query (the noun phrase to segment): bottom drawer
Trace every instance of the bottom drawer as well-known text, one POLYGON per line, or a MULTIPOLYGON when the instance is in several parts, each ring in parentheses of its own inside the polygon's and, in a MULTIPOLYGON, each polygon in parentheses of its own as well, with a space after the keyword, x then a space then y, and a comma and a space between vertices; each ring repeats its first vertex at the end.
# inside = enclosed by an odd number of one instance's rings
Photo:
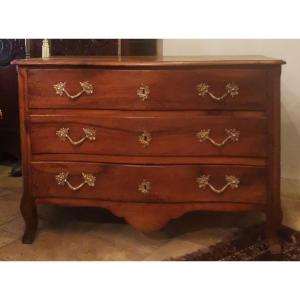
POLYGON ((32 193, 35 198, 68 198, 76 200, 80 198, 109 201, 166 203, 209 202, 266 203, 266 169, 262 167, 238 166, 209 165, 131 165, 92 163, 48 163, 36 162, 31 164, 32 176, 32 193))

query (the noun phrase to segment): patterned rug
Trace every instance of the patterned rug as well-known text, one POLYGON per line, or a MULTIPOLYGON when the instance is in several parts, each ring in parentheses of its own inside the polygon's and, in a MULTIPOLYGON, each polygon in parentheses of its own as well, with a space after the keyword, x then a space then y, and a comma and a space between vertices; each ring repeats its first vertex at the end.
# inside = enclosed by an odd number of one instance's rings
POLYGON ((280 235, 283 249, 282 254, 274 256, 269 253, 267 242, 264 235, 265 224, 261 224, 239 231, 226 241, 223 241, 209 248, 205 251, 200 250, 183 256, 170 259, 174 261, 300 261, 300 233, 289 228, 283 226, 280 231, 280 235))

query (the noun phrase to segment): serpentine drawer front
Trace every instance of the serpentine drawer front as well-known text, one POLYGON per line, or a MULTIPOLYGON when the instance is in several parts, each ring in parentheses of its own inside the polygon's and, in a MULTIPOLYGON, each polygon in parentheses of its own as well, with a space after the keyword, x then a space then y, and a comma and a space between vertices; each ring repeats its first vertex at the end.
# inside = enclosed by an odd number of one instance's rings
POLYGON ((189 212, 198 210, 219 211, 261 211, 267 214, 267 233, 272 245, 278 245, 277 232, 281 222, 280 195, 280 77, 282 61, 261 56, 244 57, 105 57, 30 59, 14 61, 19 65, 19 84, 24 192, 21 203, 21 211, 25 221, 24 243, 32 243, 37 229, 37 205, 43 204, 98 207, 106 208, 124 219, 135 228, 142 231, 158 230, 171 220, 189 212))
POLYGON ((188 165, 159 165, 155 166, 84 163, 32 163, 32 177, 33 183, 32 190, 33 196, 38 198, 61 197, 74 199, 79 198, 85 198, 97 200, 112 201, 169 203, 167 202, 225 202, 266 203, 266 175, 265 168, 259 167, 188 165), (89 185, 88 174, 93 179, 89 185))
POLYGON ((89 118, 74 114, 68 115, 31 116, 30 126, 32 150, 33 154, 51 154, 62 153, 77 154, 145 156, 221 156, 266 157, 267 128, 266 119, 259 114, 234 115, 214 116, 204 115, 198 112, 170 113, 163 112, 157 113, 135 113, 122 114, 110 113, 99 113, 89 118), (47 143, 41 143, 47 139, 47 143))
POLYGON ((267 77, 266 70, 246 68, 242 70, 218 68, 214 70, 208 69, 186 70, 108 70, 64 69, 60 70, 46 69, 37 69, 29 70, 28 75, 29 83, 28 88, 29 104, 31 108, 78 108, 140 110, 164 110, 175 109, 179 110, 198 109, 247 109, 260 110, 264 109, 267 96, 264 87, 267 77))

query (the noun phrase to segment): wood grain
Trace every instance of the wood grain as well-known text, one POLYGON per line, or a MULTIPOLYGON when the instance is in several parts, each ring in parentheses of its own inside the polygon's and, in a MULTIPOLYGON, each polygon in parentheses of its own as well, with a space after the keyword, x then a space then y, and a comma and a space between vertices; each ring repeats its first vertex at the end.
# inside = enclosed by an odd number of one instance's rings
POLYGON ((242 68, 244 69, 204 68, 195 70, 152 70, 148 69, 138 70, 73 69, 30 69, 28 73, 29 81, 28 86, 29 108, 61 108, 76 109, 80 108, 126 110, 197 110, 201 109, 224 110, 228 109, 235 110, 264 110, 267 102, 265 86, 267 78, 267 73, 265 69, 242 68), (75 94, 81 91, 80 82, 89 81, 94 87, 94 94, 84 95, 75 100, 71 100, 66 95, 58 96, 53 86, 59 82, 66 82, 66 88, 70 94, 75 94), (209 85, 209 89, 215 96, 223 96, 226 92, 226 84, 235 83, 239 88, 239 94, 233 97, 229 95, 221 101, 215 101, 209 95, 199 96, 196 88, 199 83, 205 83, 209 85), (150 88, 149 98, 143 102, 137 95, 137 90, 143 84, 150 88))
POLYGON ((35 200, 32 196, 32 182, 30 164, 31 157, 31 153, 30 138, 27 125, 26 118, 28 114, 27 97, 27 70, 24 68, 19 68, 18 74, 19 88, 19 105, 20 127, 21 140, 22 166, 23 188, 23 194, 21 200, 20 206, 20 210, 25 222, 25 227, 24 234, 22 239, 23 243, 28 244, 32 243, 35 237, 36 232, 38 225, 37 209, 35 200))
POLYGON ((253 117, 209 116, 204 116, 196 111, 183 114, 174 112, 148 113, 139 112, 133 113, 124 113, 119 116, 111 112, 101 112, 87 119, 85 114, 79 111, 71 115, 56 114, 50 115, 30 115, 30 129, 32 150, 32 154, 84 154, 130 156, 195 156, 266 157, 266 118, 258 116, 253 117), (211 130, 210 137, 219 144, 229 136, 225 129, 236 129, 241 134, 238 141, 227 141, 224 145, 219 147, 213 144, 208 140, 201 142, 197 136, 200 130, 211 130), (85 140, 81 145, 72 145, 69 140, 62 141, 55 133, 62 128, 69 128, 69 135, 73 141, 78 141, 85 136, 83 128, 95 129, 96 141, 85 140), (144 146, 138 139, 146 131, 152 136, 148 146, 144 146), (47 140, 47 143, 40 143, 47 140))
POLYGON ((269 153, 268 160, 268 199, 267 206, 268 204, 267 215, 267 234, 269 238, 270 248, 276 255, 281 251, 279 236, 279 230, 282 220, 282 215, 280 193, 280 179, 281 175, 280 152, 281 152, 280 145, 280 123, 281 118, 280 111, 280 83, 281 67, 274 67, 269 70, 268 81, 270 104, 268 108, 268 130, 270 134, 268 136, 268 149, 269 153))
POLYGON ((32 66, 54 66, 58 67, 65 66, 90 66, 113 67, 142 67, 149 66, 153 67, 168 66, 176 66, 174 67, 189 66, 193 67, 202 66, 216 66, 221 65, 226 66, 253 65, 257 66, 264 65, 272 65, 276 64, 278 65, 285 64, 285 61, 260 55, 254 55, 226 56, 221 56, 120 56, 97 56, 85 56, 80 57, 76 56, 71 57, 51 57, 47 59, 37 58, 17 60, 13 62, 14 64, 32 66))
POLYGON ((179 202, 229 202, 252 203, 266 203, 266 184, 265 169, 257 167, 223 166, 191 165, 176 165, 160 166, 108 164, 76 163, 32 163, 32 176, 33 196, 39 198, 50 196, 54 197, 73 198, 88 198, 97 200, 135 202, 152 202, 156 203, 179 202), (229 188, 221 194, 216 194, 208 188, 202 189, 198 189, 197 178, 202 175, 211 175, 210 181, 212 185, 219 189, 226 184, 225 175, 233 175, 240 179, 240 186, 236 189, 229 188), (73 186, 77 186, 83 181, 82 172, 93 174, 96 178, 96 183, 94 187, 85 186, 81 189, 77 191, 73 191, 66 186, 59 186, 56 181, 55 176, 61 172, 65 172, 69 174, 69 180, 73 186), (151 183, 151 190, 146 194, 141 193, 138 188, 144 179, 151 183))
POLYGON ((267 214, 267 232, 271 245, 279 246, 278 231, 281 221, 280 194, 280 75, 282 60, 254 56, 248 57, 176 57, 86 58, 57 58, 16 61, 20 66, 19 87, 24 183, 24 194, 22 199, 21 210, 26 223, 24 242, 32 242, 37 225, 36 204, 48 203, 57 205, 103 207, 124 218, 137 229, 146 231, 159 229, 169 221, 190 211, 199 210, 244 211, 250 210, 263 211, 267 214), (89 80, 95 87, 95 93, 73 101, 55 94, 53 84, 65 80, 70 93, 78 92, 79 81, 89 80), (224 128, 234 128, 241 132, 238 143, 228 143, 223 147, 217 148, 207 141, 201 143, 194 137, 197 130, 211 129, 210 136, 219 143, 224 137, 224 128), (57 139, 56 132, 60 127, 69 127, 71 137, 75 140, 82 138, 82 127, 94 127, 98 138, 93 142, 85 142, 78 148, 57 139), (239 94, 235 97, 225 97, 224 101, 217 102, 208 95, 198 97, 195 87, 200 82, 208 83, 211 92, 218 96, 223 95, 225 83, 234 82, 239 86, 239 94), (71 191, 67 185, 58 185, 54 176, 63 171, 68 173, 69 183, 77 187, 82 181, 82 171, 96 175, 95 187, 83 186, 79 191, 71 191), (218 195, 208 187, 199 189, 197 178, 202 175, 210 175, 208 182, 218 190, 226 184, 225 175, 233 175, 240 179, 238 188, 228 188, 218 195), (136 90, 142 82, 150 87, 150 98, 143 102, 137 97, 136 90), (142 130, 150 131, 152 139, 149 147, 141 148, 137 138, 142 130), (147 193, 141 193, 139 186, 144 179, 152 185, 147 193))
POLYGON ((267 162, 266 158, 233 157, 215 156, 217 157, 209 156, 199 156, 195 157, 179 156, 118 156, 103 155, 69 154, 60 154, 56 153, 54 154, 32 154, 31 161, 35 162, 46 161, 67 161, 72 162, 80 161, 101 163, 101 162, 105 163, 138 164, 147 164, 151 165, 166 164, 204 164, 227 165, 234 165, 257 166, 266 166, 267 162))

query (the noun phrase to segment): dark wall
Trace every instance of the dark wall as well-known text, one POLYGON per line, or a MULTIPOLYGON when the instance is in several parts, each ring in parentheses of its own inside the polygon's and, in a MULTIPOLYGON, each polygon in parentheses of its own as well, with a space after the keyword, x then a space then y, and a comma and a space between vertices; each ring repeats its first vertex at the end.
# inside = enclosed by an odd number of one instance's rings
POLYGON ((19 158, 19 121, 18 98, 18 90, 16 66, 10 65, 11 61, 16 58, 25 58, 25 44, 24 40, 0 39, 0 108, 2 117, 0 117, 0 155, 7 154, 15 158, 19 158))

